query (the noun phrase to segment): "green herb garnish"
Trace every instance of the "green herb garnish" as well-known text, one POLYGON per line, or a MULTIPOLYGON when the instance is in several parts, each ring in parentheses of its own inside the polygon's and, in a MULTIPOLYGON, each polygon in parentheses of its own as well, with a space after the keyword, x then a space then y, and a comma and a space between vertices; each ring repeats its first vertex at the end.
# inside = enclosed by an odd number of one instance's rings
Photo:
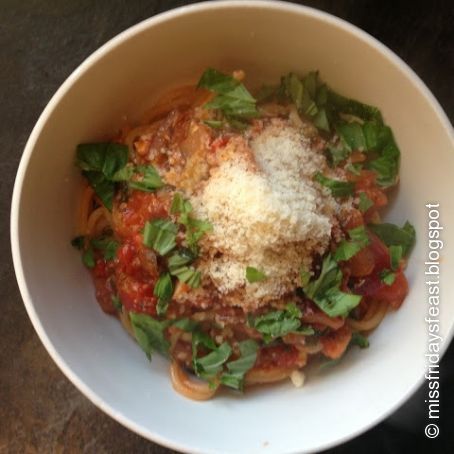
POLYGON ((340 285, 342 281, 342 272, 335 260, 328 254, 323 261, 321 272, 318 278, 310 282, 303 289, 307 297, 313 300, 318 307, 331 317, 343 316, 347 316, 350 311, 358 305, 362 297, 354 294, 346 293, 340 290, 340 285))
POLYGON ((163 273, 160 277, 156 283, 154 289, 154 294, 158 299, 156 308, 158 316, 163 316, 167 312, 168 306, 173 294, 173 286, 171 278, 169 273, 163 273))
POLYGON ((349 346, 353 346, 355 345, 360 347, 361 349, 368 348, 370 344, 368 338, 358 332, 353 332, 352 335, 349 345, 349 346))
POLYGON ((390 223, 374 224, 369 224, 369 229, 374 233, 388 246, 402 246, 402 256, 406 257, 414 245, 416 238, 416 233, 414 227, 407 221, 402 228, 390 223))
POLYGON ((349 196, 353 194, 355 185, 351 182, 348 182, 331 179, 326 177, 319 172, 317 172, 314 177, 315 180, 323 186, 329 188, 333 196, 338 197, 345 197, 349 196))
POLYGON ((364 213, 370 208, 373 206, 373 203, 367 196, 364 192, 361 192, 359 195, 359 203, 358 207, 361 212, 364 213))
POLYGON ((239 343, 240 354, 239 358, 226 364, 228 371, 223 373, 221 377, 221 383, 227 386, 241 391, 243 388, 245 374, 254 366, 257 358, 258 344, 254 340, 250 339, 239 343))
POLYGON ((161 255, 165 255, 173 249, 176 245, 176 238, 178 230, 178 226, 169 220, 161 219, 156 219, 146 223, 143 232, 143 242, 146 246, 155 250, 161 255))
POLYGON ((211 109, 218 110, 223 113, 225 117, 234 127, 239 125, 234 122, 240 122, 240 125, 244 124, 242 121, 259 116, 256 106, 256 101, 241 82, 230 76, 222 73, 209 67, 202 75, 198 83, 198 87, 207 89, 217 94, 212 100, 205 104, 205 109, 211 109))
POLYGON ((390 270, 384 269, 380 274, 380 278, 382 282, 389 286, 391 286, 394 282, 396 278, 396 273, 390 270))
POLYGON ((246 278, 249 283, 261 282, 262 281, 266 280, 267 277, 264 272, 261 271, 253 267, 248 266, 247 268, 246 266, 246 278))
POLYGON ((129 314, 134 334, 138 343, 145 353, 150 361, 153 350, 156 351, 168 357, 168 352, 170 344, 165 335, 165 330, 168 326, 170 322, 168 321, 159 321, 148 315, 130 312, 129 314))

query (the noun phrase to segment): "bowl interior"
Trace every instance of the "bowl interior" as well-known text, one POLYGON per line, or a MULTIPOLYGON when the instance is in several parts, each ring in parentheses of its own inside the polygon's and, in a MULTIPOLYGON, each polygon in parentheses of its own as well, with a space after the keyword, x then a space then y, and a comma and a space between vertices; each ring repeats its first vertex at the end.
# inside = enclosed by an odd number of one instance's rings
MULTIPOLYGON (((70 78, 51 101, 32 134, 19 171, 13 203, 12 242, 18 280, 30 316, 45 345, 62 369, 94 402, 124 424, 147 437, 182 450, 210 452, 281 452, 318 450, 354 436, 388 414, 414 389, 424 373, 428 330, 424 319, 428 313, 424 269, 427 252, 427 203, 440 203, 441 222, 445 227, 453 222, 453 212, 449 210, 454 162, 452 133, 441 109, 417 78, 392 54, 368 36, 341 21, 309 9, 284 4, 218 2, 181 9, 150 20, 131 29, 90 57, 70 78), (79 142, 100 140, 113 135, 122 124, 135 121, 155 96, 172 85, 195 80, 207 66, 229 70, 243 67, 251 84, 278 81, 281 75, 291 70, 302 73, 318 68, 322 78, 338 92, 378 106, 395 134, 402 153, 401 182, 386 218, 400 224, 408 219, 415 225, 418 237, 407 271, 411 291, 399 312, 391 313, 371 336, 371 347, 366 351, 352 350, 341 364, 324 374, 312 377, 302 389, 294 389, 290 383, 249 391, 242 398, 229 393, 202 404, 184 399, 173 391, 168 374, 168 363, 156 354, 151 365, 116 320, 103 314, 95 301, 91 280, 69 242, 74 231, 77 195, 81 180, 74 166, 75 147, 79 142)), ((449 340, 454 317, 454 305, 447 305, 454 293, 454 281, 445 279, 441 287, 440 336, 449 340)), ((454 262, 448 230, 443 230, 441 280, 454 262)))

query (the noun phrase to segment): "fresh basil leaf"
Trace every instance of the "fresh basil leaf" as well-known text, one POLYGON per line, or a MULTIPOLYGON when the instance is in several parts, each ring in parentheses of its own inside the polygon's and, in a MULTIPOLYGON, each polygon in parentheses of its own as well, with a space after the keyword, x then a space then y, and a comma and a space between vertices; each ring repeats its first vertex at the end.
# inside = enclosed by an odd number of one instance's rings
POLYGON ((210 127, 214 129, 221 129, 224 125, 224 121, 220 120, 204 120, 203 123, 210 127))
POLYGON ((359 251, 363 249, 363 245, 362 247, 358 242, 342 240, 336 250, 334 254, 334 260, 339 261, 346 261, 356 255, 359 251))
POLYGON ((86 267, 91 269, 95 267, 95 264, 94 253, 93 249, 90 245, 87 250, 84 251, 82 255, 82 259, 83 263, 86 267))
POLYGON ((362 246, 367 246, 370 242, 366 229, 364 225, 361 225, 357 227, 349 230, 348 229, 348 234, 351 240, 356 242, 362 246))
POLYGON ((340 316, 344 317, 348 315, 348 313, 358 305, 361 300, 362 296, 343 292, 338 288, 332 288, 328 290, 320 297, 315 298, 314 301, 325 313, 331 317, 336 317, 340 316))
POLYGON ((342 273, 336 261, 328 254, 323 261, 321 271, 319 277, 308 284, 303 289, 307 297, 313 300, 316 305, 328 315, 332 317, 345 316, 355 307, 360 303, 361 296, 343 292, 339 288, 342 281, 342 273))
POLYGON ((383 122, 380 110, 374 106, 368 105, 352 99, 347 98, 329 89, 328 88, 327 99, 327 104, 329 104, 331 109, 337 112, 353 115, 362 119, 363 120, 375 121, 381 125, 383 122))
POLYGON ((156 283, 154 289, 154 294, 158 299, 156 308, 158 316, 164 316, 167 311, 170 300, 171 301, 173 294, 173 286, 171 278, 169 273, 163 273, 160 277, 156 283))
POLYGON ((255 364, 257 358, 258 344, 254 340, 251 339, 239 342, 240 356, 237 360, 231 361, 226 364, 228 371, 223 373, 221 377, 221 383, 235 389, 242 390, 245 375, 255 364))
POLYGON ((191 319, 187 318, 183 318, 183 319, 176 320, 176 321, 172 323, 172 325, 184 331, 188 332, 192 332, 199 327, 199 323, 191 319))
POLYGON ((147 192, 152 192, 164 186, 165 184, 162 180, 155 168, 151 165, 146 166, 139 166, 135 169, 135 173, 138 174, 140 179, 138 180, 129 181, 129 186, 130 188, 147 192))
POLYGON ((267 277, 263 272, 253 267, 248 266, 247 268, 246 266, 246 278, 250 284, 251 283, 252 283, 264 281, 267 277))
POLYGON ((100 237, 91 240, 91 243, 94 248, 100 250, 103 254, 104 260, 112 260, 115 258, 117 250, 119 246, 118 242, 112 238, 108 237, 100 237))
POLYGON ((337 133, 341 139, 342 143, 350 150, 354 151, 355 150, 363 151, 367 148, 365 139, 362 127, 359 123, 355 122, 349 123, 338 123, 335 128, 337 133))
POLYGON ((311 273, 305 269, 303 267, 300 271, 300 274, 301 286, 304 287, 309 283, 311 277, 311 273))
POLYGON ((353 346, 355 345, 360 347, 361 349, 368 348, 370 344, 368 338, 358 332, 353 332, 352 335, 349 345, 349 346, 353 346))
POLYGON ((389 245, 389 249, 391 264, 391 269, 394 271, 398 269, 400 265, 400 261, 402 257, 403 253, 403 249, 401 245, 391 245, 390 247, 389 245))
POLYGON ((113 200, 115 189, 115 185, 112 181, 108 181, 104 175, 100 172, 94 171, 82 171, 82 175, 87 179, 90 185, 93 189, 104 205, 107 209, 112 210, 113 200))
POLYGON ((377 173, 377 183, 381 186, 386 188, 396 184, 399 172, 400 156, 400 151, 392 138, 392 141, 386 145, 380 153, 379 157, 367 163, 367 167, 377 173))
POLYGON ((165 255, 173 249, 176 245, 176 239, 178 228, 176 224, 168 220, 162 219, 156 219, 146 223, 144 228, 143 237, 143 244, 150 248, 154 249, 156 251, 161 255, 165 255))
POLYGON ((361 192, 359 195, 359 203, 358 207, 361 212, 364 213, 370 208, 374 205, 373 203, 367 196, 364 192, 361 192))
POLYGON ((196 331, 192 335, 192 351, 194 372, 201 378, 208 379, 212 378, 222 371, 223 365, 227 361, 231 354, 231 347, 226 342, 217 347, 213 340, 205 333, 196 331), (200 345, 212 351, 199 359, 198 355, 200 345))
POLYGON ((82 250, 84 246, 85 242, 85 238, 82 234, 81 236, 74 237, 71 241, 71 245, 78 250, 82 250))
POLYGON ((82 170, 89 171, 94 171, 101 172, 107 179, 111 179, 113 175, 127 164, 128 158, 128 148, 127 146, 115 143, 90 143, 88 144, 81 144, 77 146, 76 159, 76 163, 82 170))
POLYGON ((176 192, 175 193, 172 202, 170 210, 171 215, 172 214, 188 214, 193 211, 191 210, 193 209, 191 203, 187 200, 185 200, 181 194, 182 193, 176 192))
POLYGON ((396 278, 396 273, 390 270, 384 269, 380 274, 380 278, 382 282, 389 286, 391 286, 394 282, 396 278))
POLYGON ((223 74, 215 69, 209 68, 203 74, 197 86, 205 88, 217 94, 212 100, 205 104, 204 108, 211 109, 216 109, 221 111, 228 117, 236 119, 247 119, 259 116, 256 106, 256 101, 241 82, 230 76, 223 74))
POLYGON ((345 166, 345 170, 346 170, 357 176, 359 176, 361 175, 362 165, 361 163, 350 163, 345 166))
POLYGON ((266 343, 270 342, 276 338, 281 337, 287 334, 292 333, 307 334, 305 333, 313 334, 313 330, 308 327, 305 327, 302 332, 298 332, 301 326, 301 312, 294 304, 289 303, 284 310, 272 311, 258 317, 249 319, 249 324, 262 334, 266 343))
POLYGON ((185 283, 191 287, 196 288, 200 287, 201 283, 201 275, 200 271, 196 271, 191 265, 191 267, 185 266, 176 269, 170 270, 171 274, 177 277, 181 282, 185 283))
POLYGON ((328 145, 327 150, 328 159, 331 166, 332 167, 336 167, 350 155, 351 151, 347 148, 341 144, 337 144, 339 145, 328 145))
POLYGON ((194 261, 196 257, 192 251, 186 248, 180 248, 171 255, 168 259, 168 268, 171 273, 182 267, 191 263, 194 261))
POLYGON ((123 306, 121 300, 118 295, 113 295, 112 298, 112 304, 116 310, 121 311, 123 306))
POLYGON ((129 315, 134 333, 137 341, 148 357, 151 360, 152 351, 156 351, 168 357, 168 353, 170 344, 165 335, 165 329, 169 326, 169 321, 160 321, 156 320, 149 315, 130 312, 129 315))
POLYGON ((349 196, 353 194, 355 185, 351 182, 347 182, 336 180, 331 179, 326 177, 319 172, 317 172, 314 177, 315 180, 323 186, 329 188, 333 196, 338 197, 345 197, 349 196))
POLYGON ((319 129, 328 132, 330 131, 330 123, 325 109, 323 108, 319 108, 318 111, 314 117, 313 120, 314 125, 319 129))
POLYGON ((371 224, 368 226, 372 232, 376 234, 387 246, 402 246, 402 256, 406 257, 414 245, 415 244, 416 234, 414 227, 407 221, 402 228, 390 223, 375 224, 371 224))

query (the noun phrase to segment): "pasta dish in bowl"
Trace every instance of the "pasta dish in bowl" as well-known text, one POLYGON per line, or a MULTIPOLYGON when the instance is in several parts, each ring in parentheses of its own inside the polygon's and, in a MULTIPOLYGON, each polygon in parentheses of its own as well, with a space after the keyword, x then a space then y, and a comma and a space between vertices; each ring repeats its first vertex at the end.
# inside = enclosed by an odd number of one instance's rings
POLYGON ((210 68, 203 73, 197 86, 182 86, 163 96, 148 114, 147 123, 134 128, 124 128, 112 142, 79 144, 76 162, 87 182, 80 205, 78 234, 72 244, 82 250, 83 262, 91 271, 99 304, 105 312, 116 315, 150 359, 155 351, 171 358, 171 378, 175 390, 197 401, 211 398, 221 386, 243 391, 244 386, 274 382, 290 377, 298 387, 304 382, 303 368, 316 357, 337 362, 349 346, 368 347, 367 333, 378 326, 388 310, 398 310, 409 289, 403 270, 415 239, 415 230, 408 221, 402 227, 381 221, 380 211, 387 203, 387 191, 398 182, 400 153, 390 128, 384 123, 379 109, 337 94, 321 81, 316 71, 302 77, 290 72, 275 86, 263 86, 253 97, 242 82, 245 75, 240 69, 229 75, 210 68))

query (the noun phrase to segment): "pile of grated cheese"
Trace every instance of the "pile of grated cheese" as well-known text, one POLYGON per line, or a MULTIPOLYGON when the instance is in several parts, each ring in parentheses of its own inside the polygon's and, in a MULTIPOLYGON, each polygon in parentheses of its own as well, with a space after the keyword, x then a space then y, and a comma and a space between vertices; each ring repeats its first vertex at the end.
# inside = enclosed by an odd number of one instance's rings
POLYGON ((205 277, 209 278, 226 303, 252 310, 280 298, 300 284, 299 279, 301 268, 309 269, 315 253, 323 253, 328 247, 335 214, 339 207, 327 189, 312 181, 314 173, 325 169, 327 163, 322 153, 312 148, 309 139, 305 138, 300 130, 284 122, 277 121, 250 137, 246 146, 238 147, 238 152, 227 153, 228 158, 211 171, 210 177, 203 188, 190 198, 199 219, 209 219, 214 229, 203 241, 203 259, 199 266, 205 277), (263 272, 267 277, 263 282, 249 283, 246 279, 246 269, 249 265, 263 272), (249 150, 247 156, 240 151, 245 149, 249 150))

